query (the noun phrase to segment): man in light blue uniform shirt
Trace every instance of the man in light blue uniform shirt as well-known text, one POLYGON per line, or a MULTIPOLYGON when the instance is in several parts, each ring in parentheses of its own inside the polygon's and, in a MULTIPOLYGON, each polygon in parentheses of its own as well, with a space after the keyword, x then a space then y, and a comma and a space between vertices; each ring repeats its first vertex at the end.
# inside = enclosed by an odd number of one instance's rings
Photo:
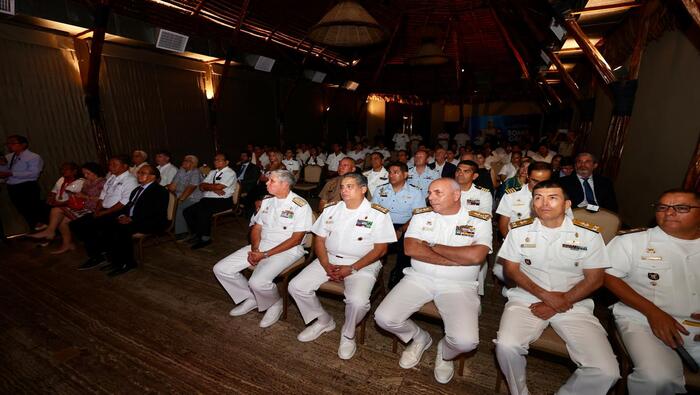
MULTIPOLYGON (((428 155, 426 151, 418 150, 414 156, 414 162, 415 166, 410 169, 408 173, 408 182, 416 187, 421 191, 421 195, 424 201, 427 198, 428 188, 431 182, 441 177, 438 172, 428 167, 427 164, 428 155)), ((426 206, 425 201, 422 207, 426 206)))
POLYGON ((410 265, 410 258, 404 254, 403 241, 403 235, 407 228, 411 219, 413 210, 425 206, 425 200, 422 196, 421 191, 414 186, 406 182, 408 175, 408 169, 405 163, 399 162, 394 162, 389 165, 389 183, 383 184, 377 187, 372 193, 372 202, 380 205, 390 210, 390 215, 395 229, 398 242, 391 245, 396 247, 397 257, 396 265, 390 274, 389 283, 390 288, 397 284, 403 276, 403 270, 410 265))
POLYGON ((40 189, 37 181, 43 168, 43 160, 38 154, 31 152, 28 148, 29 143, 26 137, 18 135, 7 136, 7 146, 10 152, 5 157, 5 163, 0 164, 0 179, 6 180, 10 199, 19 212, 29 225, 30 231, 37 230, 37 225, 44 221, 48 213, 43 204, 40 197, 40 189))

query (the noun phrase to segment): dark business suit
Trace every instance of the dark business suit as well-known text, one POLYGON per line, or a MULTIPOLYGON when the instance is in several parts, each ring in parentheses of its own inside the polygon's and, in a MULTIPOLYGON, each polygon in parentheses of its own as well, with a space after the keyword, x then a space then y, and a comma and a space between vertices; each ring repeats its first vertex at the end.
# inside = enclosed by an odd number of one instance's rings
MULTIPOLYGON (((453 164, 449 162, 446 161, 443 166, 441 174, 441 177, 448 178, 454 178, 456 171, 457 167, 453 164)), ((436 167, 436 162, 434 162, 430 164, 429 163, 428 167, 434 170, 436 167)))
POLYGON ((151 184, 136 198, 139 188, 134 189, 131 194, 129 203, 118 214, 132 217, 129 224, 121 224, 116 221, 110 223, 107 232, 107 251, 115 266, 124 265, 134 267, 135 263, 133 252, 133 246, 132 235, 136 233, 143 233, 148 234, 162 232, 168 224, 167 213, 169 201, 169 192, 162 186, 155 182, 151 184), (132 207, 133 207, 133 215, 129 215, 132 207))
MULTIPOLYGON (((593 183, 594 195, 598 206, 615 212, 619 211, 612 181, 606 177, 598 175, 592 175, 593 183)), ((576 173, 569 176, 563 177, 558 180, 569 196, 572 202, 572 208, 576 208, 585 198, 585 193, 582 185, 576 173)))
MULTIPOLYGON (((257 184, 261 173, 259 168, 255 165, 250 162, 246 162, 247 164, 245 171, 243 175, 243 179, 239 181, 241 184, 241 193, 247 193, 253 189, 257 184)), ((240 178, 243 167, 246 164, 241 164, 234 169, 238 178, 239 176, 240 178)))

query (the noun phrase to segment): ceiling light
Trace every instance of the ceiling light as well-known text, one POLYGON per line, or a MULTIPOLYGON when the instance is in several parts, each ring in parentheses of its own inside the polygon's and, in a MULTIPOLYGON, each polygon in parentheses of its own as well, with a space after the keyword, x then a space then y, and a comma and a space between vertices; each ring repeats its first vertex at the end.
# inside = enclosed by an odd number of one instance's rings
POLYGON ((344 47, 356 47, 372 45, 381 42, 385 37, 384 30, 377 22, 361 5, 354 1, 341 1, 328 12, 316 25, 312 27, 308 37, 316 42, 331 46, 344 47))

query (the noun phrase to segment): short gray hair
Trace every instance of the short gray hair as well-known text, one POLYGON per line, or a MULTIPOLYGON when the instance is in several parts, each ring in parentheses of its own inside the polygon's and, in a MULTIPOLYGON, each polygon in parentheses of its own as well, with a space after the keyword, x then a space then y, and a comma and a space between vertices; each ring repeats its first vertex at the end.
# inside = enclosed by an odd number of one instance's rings
POLYGON ((437 179, 430 183, 432 184, 438 181, 445 181, 449 184, 453 191, 460 191, 461 189, 460 185, 459 185, 455 179, 446 177, 442 177, 442 178, 437 179))
POLYGON ((283 182, 288 184, 290 188, 294 186, 296 181, 294 176, 289 170, 283 169, 278 169, 280 170, 276 170, 270 171, 269 175, 270 177, 274 176, 279 180, 283 182))
POLYGON ((582 156, 590 156, 594 163, 598 163, 598 159, 597 156, 591 153, 587 152, 581 152, 576 155, 576 159, 577 159, 582 156))
POLYGON ((197 156, 193 155, 185 155, 184 159, 186 160, 190 160, 193 164, 194 169, 195 168, 199 166, 198 165, 199 161, 197 156))
POLYGON ((359 186, 363 186, 367 188, 368 184, 367 178, 363 175, 358 173, 349 173, 342 176, 341 181, 346 178, 353 178, 359 186))

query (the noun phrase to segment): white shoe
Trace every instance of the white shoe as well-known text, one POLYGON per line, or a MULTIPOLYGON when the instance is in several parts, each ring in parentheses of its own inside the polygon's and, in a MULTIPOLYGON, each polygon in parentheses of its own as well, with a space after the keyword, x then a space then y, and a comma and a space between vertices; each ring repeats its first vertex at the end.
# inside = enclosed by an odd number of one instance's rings
POLYGON ((400 367, 406 369, 410 369, 419 364, 423 354, 432 344, 432 339, 427 332, 421 330, 418 336, 415 337, 412 342, 402 353, 399 363, 400 367))
POLYGON ((353 357, 357 349, 355 340, 347 338, 341 335, 340 346, 339 344, 338 355, 342 360, 348 360, 353 357))
POLYGON ((300 333, 297 337, 298 340, 302 342, 310 342, 316 339, 324 333, 329 332, 335 329, 335 323, 332 318, 328 323, 324 324, 319 323, 318 320, 309 326, 300 333))
POLYGON ((437 353, 435 363, 434 372, 434 376, 437 381, 442 384, 446 384, 453 378, 454 374, 454 365, 453 361, 447 361, 443 359, 443 349, 444 339, 440 340, 437 346, 437 353))
POLYGON ((246 314, 251 311, 257 307, 257 302, 252 298, 247 299, 232 309, 229 313, 229 315, 234 316, 241 316, 246 314))
POLYGON ((264 316, 259 325, 262 328, 266 328, 271 326, 277 322, 281 316, 283 312, 283 303, 281 299, 267 309, 264 316))

